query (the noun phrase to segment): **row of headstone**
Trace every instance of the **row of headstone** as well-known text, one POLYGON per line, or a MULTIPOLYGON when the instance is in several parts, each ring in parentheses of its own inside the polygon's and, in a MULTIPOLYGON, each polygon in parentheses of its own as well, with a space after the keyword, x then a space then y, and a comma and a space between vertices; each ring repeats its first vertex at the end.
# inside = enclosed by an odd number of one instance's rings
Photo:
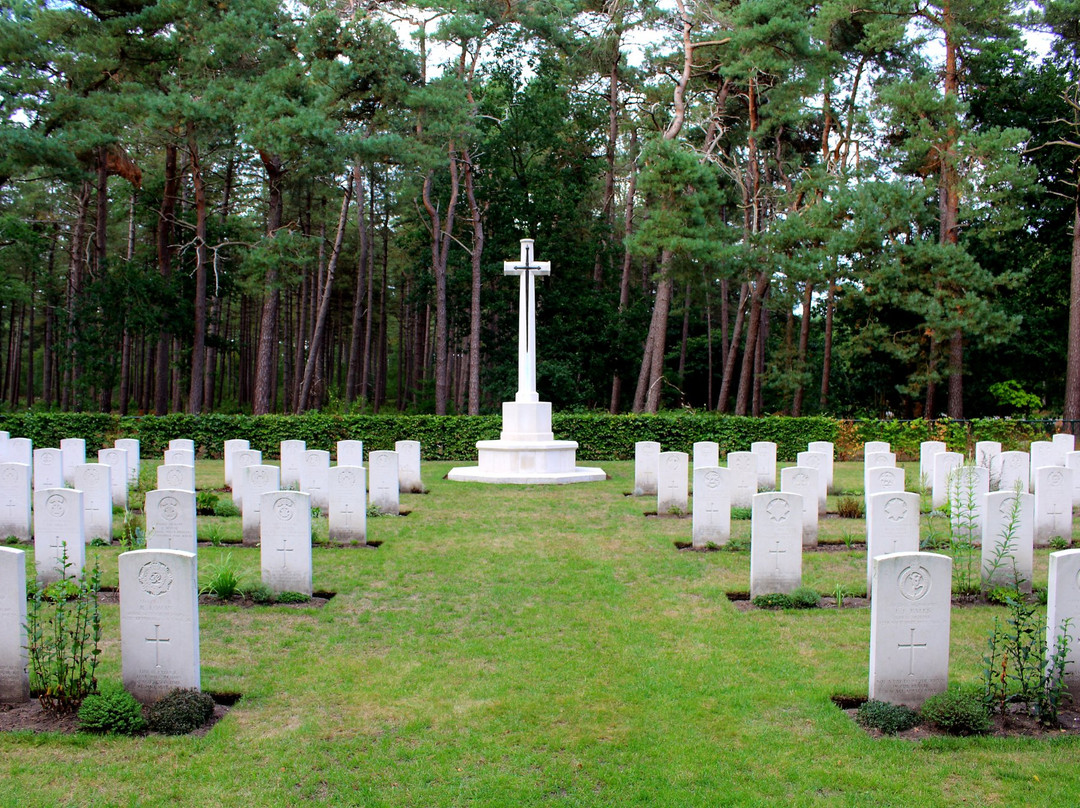
MULTIPOLYGON (((727 459, 727 468, 748 480, 752 470, 754 481, 752 486, 743 483, 742 488, 753 491, 774 489, 776 485, 776 444, 772 442, 754 442, 749 452, 729 452, 727 459)), ((661 451, 661 444, 654 441, 640 441, 635 443, 635 469, 634 496, 659 495, 662 455, 682 454, 688 458, 683 470, 684 478, 689 470, 689 456, 684 453, 665 453, 661 451)), ((693 443, 693 469, 719 467, 719 443, 706 441, 693 443)), ((749 507, 748 500, 745 505, 734 505, 734 507, 749 507)), ((682 507, 685 511, 685 501, 682 507)))
MULTIPOLYGON (((280 443, 280 487, 284 490, 299 490, 312 495, 312 508, 329 509, 329 471, 331 467, 331 454, 324 450, 308 450, 303 440, 285 440, 280 443)), ((233 439, 224 442, 224 467, 225 485, 233 490, 235 504, 242 509, 242 469, 248 466, 262 465, 262 452, 251 449, 248 440, 233 439)), ((421 476, 421 444, 417 441, 399 441, 394 444, 398 462, 394 463, 398 492, 417 493, 424 491, 421 476)), ((363 442, 356 440, 337 441, 337 466, 363 467, 363 442)), ((370 452, 368 460, 373 467, 380 461, 384 469, 389 469, 389 461, 379 459, 384 453, 370 452)), ((381 471, 372 473, 373 490, 377 478, 380 490, 384 487, 381 471)))
MULTIPOLYGON (((1057 434, 1049 441, 1033 441, 1028 452, 1014 451, 1002 451, 1001 443, 996 441, 981 441, 976 443, 972 459, 975 466, 986 469, 990 479, 990 490, 1010 491, 1018 489, 1034 493, 1037 488, 1036 470, 1040 468, 1053 466, 1080 469, 1080 452, 1075 452, 1075 437, 1070 434, 1057 434)), ((941 488, 951 468, 964 464, 963 454, 948 451, 945 442, 925 441, 920 444, 920 476, 924 484, 934 488, 934 507, 943 505, 945 495, 941 488), (938 458, 945 454, 944 466, 939 470, 938 458)))

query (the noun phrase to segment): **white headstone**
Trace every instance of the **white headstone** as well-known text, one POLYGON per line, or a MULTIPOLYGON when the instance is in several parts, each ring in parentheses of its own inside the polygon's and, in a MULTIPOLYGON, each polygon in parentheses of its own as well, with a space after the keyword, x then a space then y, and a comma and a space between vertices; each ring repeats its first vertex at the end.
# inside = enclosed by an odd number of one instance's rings
POLYGON ((196 500, 194 491, 185 489, 158 489, 147 492, 145 497, 146 543, 147 549, 164 550, 177 550, 192 553, 197 553, 196 500))
POLYGON ((891 453, 892 451, 891 444, 887 441, 869 441, 864 443, 864 459, 871 454, 876 453, 891 453))
MULTIPOLYGON (((821 468, 825 469, 826 478, 825 485, 826 493, 833 488, 834 482, 834 470, 835 448, 833 443, 828 441, 815 441, 808 443, 807 451, 820 453, 825 456, 825 463, 821 468)), ((800 463, 797 465, 804 465, 800 463)))
POLYGON ((261 536, 262 494, 281 490, 279 467, 267 465, 252 465, 242 468, 239 478, 234 480, 236 487, 243 489, 242 528, 242 540, 244 544, 253 546, 259 543, 261 536))
POLYGON ((948 498, 948 482, 954 470, 963 464, 963 456, 959 453, 946 451, 938 453, 934 456, 934 469, 932 485, 932 508, 937 509, 943 508, 948 498))
POLYGON ((1080 504, 1080 452, 1074 452, 1066 453, 1065 460, 1065 465, 1072 473, 1072 481, 1073 485, 1072 494, 1073 505, 1080 504))
POLYGON ((223 442, 224 477, 225 486, 231 489, 233 485, 234 476, 233 459, 233 454, 237 451, 250 450, 250 444, 248 440, 244 439, 230 439, 223 442))
POLYGON ((1030 592, 1032 588, 1033 572, 1034 510, 1034 496, 1025 492, 1000 492, 986 494, 984 508, 981 556, 982 581, 984 586, 1018 586, 1022 591, 1030 592))
MULTIPOLYGON (((896 463, 895 454, 890 452, 870 452, 865 455, 864 466, 864 495, 869 489, 869 473, 871 469, 888 468, 896 468, 896 463)), ((901 469, 900 473, 901 479, 904 473, 901 469)), ((901 482, 901 491, 904 487, 903 481, 901 482)))
POLYGON ((195 461, 195 456, 194 452, 186 449, 167 449, 163 454, 163 465, 170 465, 190 466, 194 469, 195 461))
POLYGON ((20 463, 9 462, 0 464, 0 537, 5 538, 13 536, 22 541, 29 541, 31 537, 31 490, 30 467, 20 463))
POLYGON ((962 465, 954 469, 949 479, 948 490, 950 522, 953 536, 977 545, 981 541, 984 500, 989 491, 989 471, 983 467, 967 465, 962 465))
POLYGON ((634 496, 656 495, 657 491, 657 478, 659 459, 661 448, 660 443, 652 441, 637 441, 635 445, 635 471, 634 496))
POLYGON ((127 480, 129 485, 134 486, 138 484, 141 469, 140 446, 139 440, 130 438, 117 439, 114 444, 116 448, 123 449, 127 454, 127 480))
POLYGON ((339 440, 336 445, 336 464, 339 466, 350 466, 363 467, 363 441, 359 440, 339 440))
POLYGON ((865 484, 864 497, 868 498, 873 495, 885 492, 900 492, 905 490, 905 473, 903 468, 885 466, 887 467, 870 468, 865 471, 865 484))
POLYGON ((183 450, 195 453, 195 445, 193 439, 173 439, 169 441, 168 449, 173 450, 183 450))
POLYGON ((873 562, 869 678, 869 698, 917 708, 930 696, 947 690, 950 629, 952 559, 943 555, 919 552, 891 554, 876 557, 873 562))
POLYGON ((712 441, 702 441, 693 443, 692 452, 692 461, 694 469, 707 467, 710 468, 719 467, 719 443, 712 441))
POLYGON ((33 453, 33 486, 34 490, 49 488, 60 488, 65 487, 62 450, 58 449, 47 448, 43 449, 35 449, 33 453))
POLYGON ((827 478, 829 463, 828 456, 821 452, 815 451, 799 452, 797 458, 797 466, 816 469, 819 473, 818 478, 819 488, 817 502, 819 516, 824 516, 826 512, 827 500, 827 485, 822 478, 827 478))
POLYGON ((27 601, 25 552, 16 548, 0 547, 0 703, 20 703, 28 701, 30 696, 28 670, 27 636, 25 627, 27 616, 27 601))
POLYGON ((762 594, 789 593, 801 586, 802 578, 802 520, 803 504, 800 495, 784 492, 768 492, 754 495, 752 503, 750 592, 752 598, 762 594))
POLYGON ((919 469, 920 479, 920 486, 925 489, 932 488, 934 476, 934 459, 936 455, 947 451, 947 447, 945 443, 941 441, 923 441, 920 445, 920 465, 919 469))
POLYGON ((1074 702, 1080 701, 1080 548, 1049 553, 1047 614, 1047 659, 1052 660, 1063 634, 1068 638, 1064 680, 1074 702))
POLYGON ((125 450, 116 448, 98 450, 98 462, 110 466, 111 470, 110 476, 112 489, 112 505, 126 510, 128 506, 128 455, 125 450))
POLYGON ((261 514, 261 555, 262 581, 275 593, 288 591, 311 595, 313 591, 312 575, 311 526, 311 498, 307 493, 288 491, 262 493, 261 514))
POLYGON ((301 469, 306 451, 306 444, 304 440, 281 440, 280 447, 280 453, 282 484, 284 490, 299 489, 301 474, 301 469))
POLYGON ((157 488, 162 489, 170 489, 195 491, 195 466, 180 464, 164 464, 157 467, 157 488))
POLYGON ((802 513, 803 547, 818 547, 818 530, 819 526, 818 497, 821 488, 820 479, 821 472, 816 468, 796 466, 782 469, 780 491, 797 494, 802 498, 803 509, 802 513))
POLYGON ((36 577, 39 583, 46 584, 68 577, 78 577, 85 564, 85 545, 83 511, 83 493, 77 489, 44 489, 34 492, 34 546, 36 577), (61 562, 65 545, 69 567, 65 574, 61 562))
POLYGON ((1029 470, 1033 493, 1037 488, 1038 480, 1036 474, 1037 468, 1059 465, 1064 466, 1064 456, 1059 454, 1058 450, 1051 441, 1033 441, 1030 446, 1030 466, 1029 470), (1061 462, 1057 463, 1060 458, 1061 462))
POLYGON ((83 492, 83 506, 85 538, 89 542, 97 537, 111 543, 113 534, 112 475, 112 468, 106 464, 100 463, 84 464, 74 467, 74 487, 83 492))
POLYGON ((1053 538, 1059 536, 1071 542, 1072 530, 1072 472, 1065 467, 1049 466, 1035 469, 1034 488, 1035 532, 1034 543, 1036 547, 1047 547, 1053 538))
POLYGON ((1030 490, 1030 459, 1028 453, 1017 451, 1009 451, 1001 453, 998 459, 999 469, 998 491, 1015 491, 1019 485, 1019 490, 1026 492, 1030 490))
POLYGON ((688 472, 689 458, 686 452, 661 452, 658 457, 657 476, 657 513, 662 516, 671 513, 686 513, 688 509, 688 472))
POLYGON ((389 451, 375 451, 369 453, 369 474, 370 504, 378 509, 382 514, 395 515, 400 514, 400 491, 397 453, 389 451))
POLYGON ((242 510, 242 488, 239 484, 243 474, 243 469, 248 466, 262 464, 262 454, 260 450, 244 449, 237 449, 232 452, 232 462, 231 466, 232 476, 232 496, 234 504, 242 510))
POLYGON ((920 498, 918 494, 899 491, 890 491, 870 495, 866 501, 867 545, 867 593, 872 594, 873 559, 877 556, 918 552, 920 540, 920 498))
POLYGON ((360 466, 344 466, 340 464, 329 471, 329 512, 328 517, 329 539, 336 542, 366 544, 366 469, 360 466))
POLYGON ((723 546, 730 540, 730 489, 729 472, 726 468, 712 467, 694 468, 692 527, 692 546, 697 549, 705 549, 710 543, 723 546))
POLYGON ((124 553, 119 556, 121 655, 123 685, 139 702, 152 703, 177 688, 200 689, 199 633, 197 563, 195 554, 173 550, 144 549, 124 553))
POLYGON ((30 467, 32 473, 33 459, 33 445, 31 440, 27 438, 9 438, 4 444, 4 456, 7 462, 15 462, 22 463, 30 467))
POLYGON ((731 504, 733 508, 745 508, 752 507, 753 497, 757 494, 758 479, 757 458, 752 452, 738 451, 740 452, 729 452, 727 458, 727 467, 730 473, 731 493, 731 504))
POLYGON ((776 463, 777 447, 775 443, 770 441, 751 442, 750 451, 757 457, 758 480, 758 490, 765 491, 776 488, 776 463))
POLYGON ((421 477, 421 445, 419 441, 405 440, 395 442, 395 450, 398 455, 399 488, 402 493, 422 493, 424 489, 421 477))
MULTIPOLYGON (((1051 444, 1052 443, 1059 462, 1070 452, 1075 451, 1075 436, 1069 433, 1059 433, 1052 436, 1051 444)), ((1062 465, 1062 461, 1055 464, 1062 465)))
POLYGON ((65 438, 60 441, 60 448, 63 455, 65 485, 70 486, 74 485, 74 466, 86 464, 86 457, 85 440, 81 438, 65 438))
POLYGON ((975 444, 974 457, 975 465, 986 468, 990 474, 992 484, 1000 478, 1000 456, 1002 452, 1001 442, 995 441, 980 441, 975 444))
POLYGON ((307 450, 304 455, 304 460, 301 469, 300 490, 310 495, 312 507, 325 512, 329 504, 328 500, 330 457, 329 451, 321 450, 307 450))

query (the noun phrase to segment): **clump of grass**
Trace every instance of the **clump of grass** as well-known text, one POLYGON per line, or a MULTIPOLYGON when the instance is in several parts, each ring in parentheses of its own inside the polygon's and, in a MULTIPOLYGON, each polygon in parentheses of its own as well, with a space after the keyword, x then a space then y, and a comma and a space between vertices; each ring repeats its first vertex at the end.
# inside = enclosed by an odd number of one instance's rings
POLYGON ((837 505, 837 509, 838 515, 842 518, 857 519, 864 518, 865 514, 864 504, 861 498, 847 496, 839 499, 837 505))
POLYGON ((730 518, 733 520, 750 520, 752 517, 752 508, 736 507, 732 507, 730 511, 730 518))

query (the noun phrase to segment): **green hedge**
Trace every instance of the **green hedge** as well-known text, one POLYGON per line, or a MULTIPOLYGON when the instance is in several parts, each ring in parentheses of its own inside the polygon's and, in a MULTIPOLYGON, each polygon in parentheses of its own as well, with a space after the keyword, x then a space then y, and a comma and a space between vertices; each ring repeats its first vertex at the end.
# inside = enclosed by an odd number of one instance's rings
MULTIPOLYGON (((173 438, 191 438, 201 456, 220 457, 225 439, 245 438, 269 457, 277 457, 281 440, 303 439, 309 448, 333 450, 338 439, 361 439, 368 450, 392 449, 396 440, 420 440, 425 460, 476 460, 476 441, 498 438, 502 423, 499 416, 371 415, 332 415, 314 412, 303 415, 219 415, 116 416, 111 414, 26 412, 0 415, 0 428, 14 435, 31 438, 36 446, 58 446, 63 437, 83 437, 91 454, 97 447, 110 446, 120 436, 140 439, 143 456, 158 456, 173 438)), ((945 440, 950 449, 969 453, 977 440, 1000 440, 1005 449, 1026 449, 1032 440, 1044 439, 1057 430, 1055 423, 988 419, 972 421, 840 421, 824 417, 795 418, 776 416, 758 418, 677 412, 654 415, 624 415, 556 413, 552 421, 556 438, 578 441, 580 461, 632 460, 635 441, 658 440, 665 450, 690 452, 694 442, 709 440, 719 442, 721 453, 748 449, 754 441, 774 441, 779 459, 792 462, 811 440, 834 441, 838 459, 858 459, 864 441, 887 440, 903 459, 917 459, 920 441, 931 439, 945 440)))

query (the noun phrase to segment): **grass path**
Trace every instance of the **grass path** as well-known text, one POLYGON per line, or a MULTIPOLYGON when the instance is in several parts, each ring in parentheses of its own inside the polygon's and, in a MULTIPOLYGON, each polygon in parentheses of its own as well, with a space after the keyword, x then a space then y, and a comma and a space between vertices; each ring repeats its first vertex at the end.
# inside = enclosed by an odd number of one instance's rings
MULTIPOLYGON (((541 806, 1060 806, 1080 803, 1080 747, 1075 739, 1044 741, 979 739, 911 742, 870 739, 829 701, 833 693, 866 693, 869 609, 738 613, 723 593, 748 587, 749 553, 678 553, 672 542, 689 538, 690 520, 644 518, 649 503, 623 495, 632 488, 632 463, 601 463, 613 478, 602 483, 561 487, 488 486, 444 481, 450 463, 429 463, 423 471, 429 494, 404 496, 410 516, 370 520, 369 537, 384 542, 378 550, 315 549, 315 587, 339 593, 324 609, 203 607, 200 612, 203 688, 244 693, 244 699, 206 737, 110 739, 12 734, 0 737, 0 805, 9 806, 541 806)), ((986 635, 998 608, 953 610, 952 679, 976 682, 986 635)), ((865 554, 847 550, 807 555, 804 581, 824 591, 865 587, 865 554)), ((201 574, 228 552, 250 584, 259 574, 257 549, 200 547, 201 574)), ((120 678, 118 607, 107 606, 103 678, 120 678)), ((109 584, 115 584, 117 548, 94 548, 109 584)), ((822 531, 834 537, 862 529, 859 521, 832 520, 822 531)), ((200 477, 217 482, 221 463, 200 464, 200 477)), ((1037 583, 1045 583, 1046 551, 1038 552, 1037 583)), ((859 480, 861 464, 842 472, 859 480)))

